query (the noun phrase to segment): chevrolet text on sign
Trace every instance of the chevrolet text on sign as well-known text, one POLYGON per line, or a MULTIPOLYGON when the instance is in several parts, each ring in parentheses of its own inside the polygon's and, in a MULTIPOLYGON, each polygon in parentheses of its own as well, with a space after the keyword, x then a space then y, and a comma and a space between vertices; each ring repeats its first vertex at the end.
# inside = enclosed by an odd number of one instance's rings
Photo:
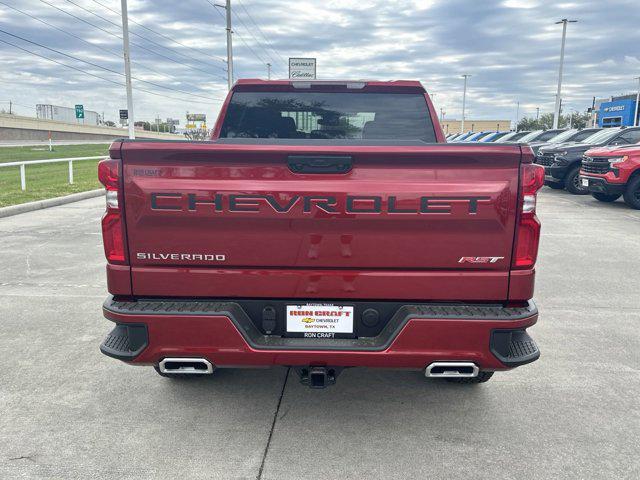
POLYGON ((289 79, 316 79, 316 58, 289 58, 289 79))

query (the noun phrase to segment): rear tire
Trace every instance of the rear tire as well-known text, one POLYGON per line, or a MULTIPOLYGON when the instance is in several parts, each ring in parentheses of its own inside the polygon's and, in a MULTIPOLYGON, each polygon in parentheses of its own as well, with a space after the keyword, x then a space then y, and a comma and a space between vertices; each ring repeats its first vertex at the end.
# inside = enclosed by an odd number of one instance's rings
POLYGON ((601 202, 610 203, 616 201, 622 195, 618 194, 613 194, 595 193, 590 194, 597 200, 601 202))
POLYGON ((477 377, 448 378, 445 379, 450 383, 463 384, 477 384, 486 382, 493 376, 494 372, 487 372, 483 371, 478 373, 477 377))
POLYGON ((551 182, 544 184, 554 190, 560 190, 565 188, 565 185, 562 183, 556 183, 551 182))
POLYGON ((632 208, 640 210, 640 175, 636 174, 636 175, 629 183, 624 194, 624 200, 627 205, 632 208))
POLYGON ((570 171, 565 178, 565 186, 566 190, 575 195, 586 195, 590 193, 586 188, 582 187, 580 183, 579 172, 579 167, 575 167, 570 171))

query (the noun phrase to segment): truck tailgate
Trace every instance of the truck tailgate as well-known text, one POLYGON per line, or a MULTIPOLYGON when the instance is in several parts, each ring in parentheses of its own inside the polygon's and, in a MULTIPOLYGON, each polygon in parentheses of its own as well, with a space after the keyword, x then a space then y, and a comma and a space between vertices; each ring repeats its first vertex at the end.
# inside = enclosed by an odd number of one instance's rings
POLYGON ((519 146, 471 146, 447 145, 401 146, 329 146, 247 145, 203 143, 125 142, 120 149, 123 165, 126 227, 134 295, 248 297, 378 298, 453 299, 504 300, 507 294, 516 215, 521 151, 519 146), (343 163, 347 173, 296 173, 296 158, 308 161, 343 163), (268 275, 274 282, 264 282, 268 275))

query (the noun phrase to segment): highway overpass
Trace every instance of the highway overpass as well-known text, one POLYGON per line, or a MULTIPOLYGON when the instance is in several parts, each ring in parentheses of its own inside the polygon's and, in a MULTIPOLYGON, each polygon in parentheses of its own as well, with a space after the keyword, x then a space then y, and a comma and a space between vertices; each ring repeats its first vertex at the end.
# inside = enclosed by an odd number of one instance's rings
MULTIPOLYGON (((101 141, 108 142, 116 138, 128 137, 128 132, 126 128, 76 124, 50 120, 46 120, 3 113, 0 113, 0 143, 20 143, 27 144, 48 141, 50 133, 53 142, 94 141, 101 141)), ((182 135, 136 130, 136 136, 140 138, 175 139, 185 139, 182 135)))

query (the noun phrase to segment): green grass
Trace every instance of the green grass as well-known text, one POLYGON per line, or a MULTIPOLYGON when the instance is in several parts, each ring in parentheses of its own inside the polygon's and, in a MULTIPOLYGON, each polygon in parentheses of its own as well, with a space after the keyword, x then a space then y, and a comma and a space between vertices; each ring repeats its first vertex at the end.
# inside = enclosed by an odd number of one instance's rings
POLYGON ((48 146, 6 147, 0 147, 0 163, 35 160, 61 158, 82 157, 89 156, 108 155, 109 144, 81 144, 79 145, 63 145, 53 146, 53 151, 49 152, 48 146))
MULTIPOLYGON (((98 160, 73 161, 74 179, 74 185, 69 185, 68 180, 68 163, 64 162, 60 163, 26 166, 26 191, 21 191, 19 167, 6 167, 0 168, 0 207, 56 197, 96 189, 101 187, 97 179, 97 166, 98 160)), ((108 143, 98 145, 68 145, 54 147, 54 152, 40 150, 44 147, 12 147, 0 148, 0 163, 45 159, 50 158, 65 158, 104 155, 108 155, 108 143)))

